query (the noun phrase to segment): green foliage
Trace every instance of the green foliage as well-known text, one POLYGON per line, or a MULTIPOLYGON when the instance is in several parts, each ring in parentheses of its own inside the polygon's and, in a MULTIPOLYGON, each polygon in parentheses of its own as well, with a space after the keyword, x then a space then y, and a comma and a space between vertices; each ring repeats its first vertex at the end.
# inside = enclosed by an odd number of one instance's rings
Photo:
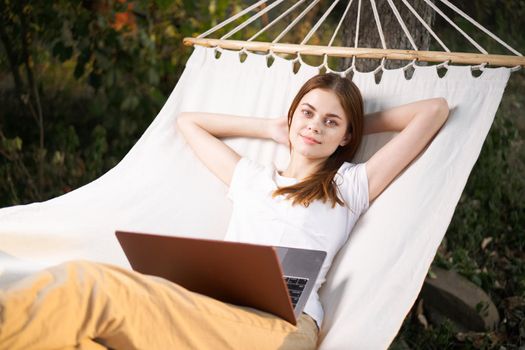
POLYGON ((1 37, 0 66, 0 102, 3 107, 0 111, 0 174, 5 181, 0 181, 0 207, 42 200, 56 196, 89 182, 115 165, 130 149, 161 108, 183 69, 191 49, 182 45, 182 38, 205 31, 217 17, 226 18, 237 5, 225 0, 215 1, 214 14, 207 14, 205 3, 184 0, 132 1, 73 1, 33 2, 0 0, 1 37))

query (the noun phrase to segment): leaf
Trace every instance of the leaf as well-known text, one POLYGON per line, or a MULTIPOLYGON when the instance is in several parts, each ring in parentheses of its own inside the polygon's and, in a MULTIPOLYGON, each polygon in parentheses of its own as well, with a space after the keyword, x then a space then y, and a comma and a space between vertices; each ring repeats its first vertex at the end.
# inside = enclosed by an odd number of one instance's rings
POLYGON ((63 166, 65 157, 65 155, 64 153, 59 151, 55 151, 53 155, 52 162, 53 165, 58 166, 63 166))
POLYGON ((172 3, 174 1, 170 0, 155 0, 155 2, 159 8, 160 11, 164 11, 167 10, 172 3))
POLYGON ((172 25, 168 25, 164 31, 165 36, 171 38, 172 38, 176 37, 177 33, 177 29, 172 25))
POLYGON ((14 152, 21 151, 22 147, 22 140, 21 138, 17 136, 17 137, 10 139, 5 137, 2 141, 2 145, 8 153, 14 152))
POLYGON ((482 242, 481 245, 481 249, 484 250, 485 250, 487 246, 493 239, 493 238, 489 236, 490 237, 485 237, 482 242))
POLYGON ((139 103, 139 99, 134 95, 128 95, 123 101, 120 106, 120 109, 123 111, 130 111, 136 108, 137 107, 139 103))
POLYGON ((19 151, 23 150, 22 149, 22 145, 23 143, 21 138, 17 136, 12 140, 13 144, 13 146, 14 150, 19 151))
MULTIPOLYGON (((216 10, 216 2, 215 0, 211 0, 209 4, 208 9, 209 12, 211 17, 213 18, 215 14, 216 10)), ((216 22, 215 20, 212 22, 216 22)))
POLYGON ((416 312, 417 318, 420 324, 422 324, 425 329, 429 328, 428 327, 428 322, 423 312, 423 299, 420 299, 417 305, 416 312))
POLYGON ((479 287, 483 286, 482 285, 482 282, 479 276, 479 275, 476 274, 471 277, 471 281, 479 287))
POLYGON ((157 85, 159 82, 159 76, 155 69, 154 68, 150 68, 147 73, 148 77, 148 82, 152 85, 157 85))

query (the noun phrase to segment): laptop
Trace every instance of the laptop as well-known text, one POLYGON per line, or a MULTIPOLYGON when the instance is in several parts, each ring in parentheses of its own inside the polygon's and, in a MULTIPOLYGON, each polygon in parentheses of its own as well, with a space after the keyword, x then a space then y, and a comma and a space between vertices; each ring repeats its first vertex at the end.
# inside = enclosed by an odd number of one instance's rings
POLYGON ((133 269, 144 274, 158 276, 176 283, 187 289, 228 303, 255 308, 278 316, 295 326, 310 295, 326 255, 324 251, 262 245, 216 240, 171 236, 121 231, 116 231, 116 236, 133 269))

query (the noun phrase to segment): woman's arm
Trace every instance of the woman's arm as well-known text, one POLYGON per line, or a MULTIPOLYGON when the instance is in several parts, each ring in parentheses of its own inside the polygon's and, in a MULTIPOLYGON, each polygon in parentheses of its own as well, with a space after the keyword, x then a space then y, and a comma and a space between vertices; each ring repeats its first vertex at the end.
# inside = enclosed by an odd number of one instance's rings
POLYGON ((448 118, 449 110, 447 102, 444 98, 435 98, 419 101, 371 114, 366 117, 364 129, 365 134, 389 131, 398 131, 399 133, 372 156, 366 163, 366 167, 369 184, 369 201, 374 200, 393 180, 411 161, 417 157, 430 142, 448 118))
POLYGON ((417 110, 425 107, 422 106, 438 99, 431 99, 429 100, 423 100, 389 109, 376 112, 365 115, 364 122, 364 131, 363 129, 364 135, 385 132, 399 132, 403 130, 413 118, 417 110))
POLYGON ((211 171, 222 181, 227 185, 230 184, 234 169, 241 156, 218 138, 222 137, 232 137, 236 136, 243 137, 272 138, 272 131, 273 120, 269 119, 197 112, 182 112, 177 119, 177 127, 197 156, 206 166, 211 171))

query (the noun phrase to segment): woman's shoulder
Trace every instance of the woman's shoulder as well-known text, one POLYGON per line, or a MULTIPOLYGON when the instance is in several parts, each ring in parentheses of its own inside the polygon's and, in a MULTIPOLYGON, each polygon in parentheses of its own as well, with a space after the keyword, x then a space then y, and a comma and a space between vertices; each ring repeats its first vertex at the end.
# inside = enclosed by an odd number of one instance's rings
POLYGON ((272 175, 275 170, 274 166, 272 165, 265 164, 259 161, 257 161, 245 156, 241 156, 237 164, 234 172, 238 172, 242 174, 244 178, 251 179, 256 179, 260 177, 267 177, 272 175))
POLYGON ((369 204, 368 182, 368 178, 366 170, 366 163, 360 163, 344 162, 337 173, 335 181, 342 193, 345 200, 349 200, 351 207, 358 210, 356 212, 360 213, 367 209, 369 204))
POLYGON ((265 184, 271 184, 270 180, 272 172, 272 168, 252 159, 245 156, 241 156, 234 169, 227 196, 231 199, 235 201, 236 193, 237 193, 266 188, 269 186, 265 184))
POLYGON ((340 167, 337 173, 344 174, 350 171, 355 171, 359 169, 360 167, 364 167, 366 163, 350 162, 345 161, 340 167))
POLYGON ((243 168, 247 168, 257 170, 262 170, 266 168, 266 166, 260 162, 252 159, 246 156, 241 156, 237 164, 237 167, 243 168))
POLYGON ((344 162, 340 167, 336 175, 336 178, 341 178, 342 181, 335 181, 339 186, 352 184, 361 183, 367 180, 366 167, 366 163, 350 162, 344 162))

